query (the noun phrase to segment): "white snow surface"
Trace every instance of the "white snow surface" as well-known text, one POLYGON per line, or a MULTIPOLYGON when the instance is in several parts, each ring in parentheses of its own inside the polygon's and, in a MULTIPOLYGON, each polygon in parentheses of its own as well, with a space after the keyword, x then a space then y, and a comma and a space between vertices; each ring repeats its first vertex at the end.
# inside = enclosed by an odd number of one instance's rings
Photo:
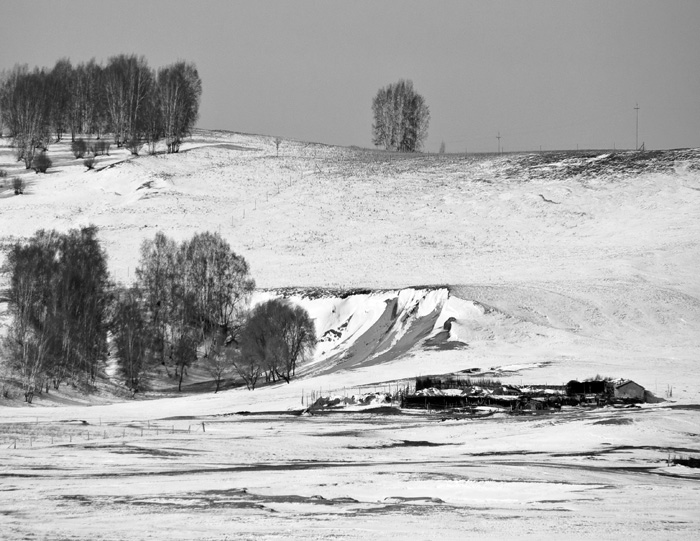
MULTIPOLYGON (((610 538, 637 534, 647 539, 696 539, 700 531, 699 470, 672 463, 671 457, 700 457, 700 153, 695 150, 650 154, 643 163, 633 154, 480 157, 395 155, 284 140, 278 158, 272 137, 199 131, 178 155, 129 157, 122 149, 98 160, 98 172, 86 172, 61 143, 50 147, 55 166, 47 175, 26 174, 13 159, 6 139, 0 139, 0 167, 27 180, 26 195, 14 196, 7 180, 0 180, 0 244, 30 236, 39 228, 65 229, 96 223, 116 280, 133 281, 140 243, 160 230, 180 241, 201 230, 219 231, 249 263, 259 288, 252 302, 282 295, 306 308, 315 322, 319 347, 291 383, 147 400, 125 400, 101 392, 79 399, 68 389, 37 398, 31 408, 0 397, 0 529, 3 539, 321 539, 610 538), (419 376, 470 370, 514 384, 560 384, 597 375, 634 380, 667 401, 637 409, 564 410, 560 413, 514 417, 483 407, 484 419, 425 412, 397 413, 378 399, 360 406, 357 399, 394 391, 419 376), (334 413, 296 415, 318 396, 355 400, 334 413)), ((9 321, 0 288, 0 335, 9 321)))

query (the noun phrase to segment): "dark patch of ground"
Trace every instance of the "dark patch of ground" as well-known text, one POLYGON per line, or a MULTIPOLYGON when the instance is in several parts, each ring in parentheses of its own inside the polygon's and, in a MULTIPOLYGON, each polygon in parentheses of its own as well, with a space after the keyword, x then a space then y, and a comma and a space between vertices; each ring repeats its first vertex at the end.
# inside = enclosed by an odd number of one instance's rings
POLYGON ((700 411, 700 404, 696 404, 676 405, 672 405, 664 406, 665 408, 674 409, 686 410, 693 411, 700 411))
POLYGON ((606 419, 594 422, 593 425, 626 425, 633 424, 634 420, 627 418, 612 418, 610 419, 606 419))
POLYGON ((124 497, 125 496, 109 497, 102 496, 92 497, 81 495, 70 495, 60 496, 61 500, 72 501, 84 506, 109 503, 125 505, 162 507, 174 507, 180 509, 196 509, 209 510, 213 508, 257 509, 269 512, 276 512, 270 506, 289 503, 310 504, 330 507, 359 504, 357 500, 347 497, 327 499, 319 495, 309 497, 291 494, 279 495, 260 495, 248 492, 246 488, 240 489, 233 489, 223 490, 210 490, 198 492, 189 492, 173 495, 163 495, 124 497))
POLYGON ((179 451, 163 449, 157 449, 126 445, 122 445, 120 446, 111 446, 108 448, 102 447, 100 448, 105 449, 114 454, 124 454, 128 455, 132 454, 137 455, 143 455, 164 458, 175 458, 185 456, 191 456, 191 453, 179 451))
POLYGON ((388 497, 383 500, 384 502, 393 503, 419 502, 424 503, 445 504, 444 500, 435 497, 421 496, 411 497, 391 496, 393 497, 388 497))
POLYGON ((403 441, 373 446, 350 446, 351 449, 385 449, 407 447, 438 447, 443 446, 460 445, 457 443, 438 443, 426 441, 402 440, 403 441))
MULTIPOLYGON (((549 469, 561 469, 587 471, 596 473, 619 474, 642 474, 681 479, 687 479, 687 475, 660 470, 658 464, 641 466, 605 466, 596 464, 568 463, 537 462, 525 461, 493 461, 491 465, 534 467, 549 469)), ((580 456, 587 456, 585 453, 580 456)))
POLYGON ((326 437, 360 437, 362 434, 362 432, 358 430, 344 430, 340 431, 323 433, 315 433, 311 436, 326 437))
MULTIPOLYGON (((501 456, 534 455, 545 455, 549 453, 541 451, 515 450, 510 451, 489 452, 471 453, 466 453, 466 456, 479 457, 497 456, 501 456)), ((568 456, 566 455, 559 455, 562 456, 568 456)))
POLYGON ((700 468, 700 458, 694 457, 674 457, 671 462, 678 465, 681 465, 692 468, 700 468))

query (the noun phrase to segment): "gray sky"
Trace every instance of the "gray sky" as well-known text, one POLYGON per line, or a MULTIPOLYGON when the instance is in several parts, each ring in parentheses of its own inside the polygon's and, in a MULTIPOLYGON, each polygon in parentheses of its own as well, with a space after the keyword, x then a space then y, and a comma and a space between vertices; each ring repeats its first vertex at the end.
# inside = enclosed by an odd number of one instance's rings
POLYGON ((196 63, 204 86, 198 126, 273 135, 333 144, 371 146, 371 102, 378 89, 401 78, 411 79, 430 107, 431 121, 426 150, 436 151, 443 139, 449 152, 496 151, 498 131, 505 150, 569 148, 633 148, 635 141, 635 103, 639 103, 639 140, 651 148, 698 147, 700 143, 700 0, 566 0, 400 1, 394 0, 296 1, 87 0, 0 0, 0 70, 18 63, 51 67, 60 57, 68 57, 75 63, 95 57, 100 63, 119 53, 143 54, 154 69, 182 58, 196 63))

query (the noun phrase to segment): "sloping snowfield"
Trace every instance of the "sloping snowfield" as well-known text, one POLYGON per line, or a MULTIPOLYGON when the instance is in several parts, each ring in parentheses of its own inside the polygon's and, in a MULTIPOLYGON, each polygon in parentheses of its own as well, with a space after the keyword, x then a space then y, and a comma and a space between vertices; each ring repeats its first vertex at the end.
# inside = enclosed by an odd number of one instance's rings
POLYGON ((673 457, 700 457, 700 152, 693 150, 614 154, 574 153, 492 156, 410 156, 284 141, 277 156, 272 138, 221 132, 197 132, 179 155, 130 157, 121 149, 98 159, 98 171, 86 172, 63 143, 49 150, 56 165, 47 175, 27 174, 14 163, 6 139, 0 140, 0 168, 24 177, 28 190, 19 197, 0 179, 0 243, 27 236, 40 227, 63 229, 96 223, 117 281, 131 281, 141 241, 160 230, 180 240, 200 230, 219 231, 249 262, 260 289, 253 302, 282 294, 309 309, 321 338, 317 354, 291 383, 172 398, 119 402, 114 395, 96 394, 87 408, 67 393, 37 399, 31 408, 0 398, 0 537, 10 539, 319 539, 612 538, 629 535, 661 539, 695 539, 700 533, 700 476, 697 469, 673 464, 673 457), (301 415, 313 396, 346 397, 395 389, 419 375, 447 373, 475 368, 509 383, 564 383, 597 375, 630 378, 666 401, 631 409, 569 409, 550 414, 472 418, 433 412, 405 412, 388 403, 301 415))

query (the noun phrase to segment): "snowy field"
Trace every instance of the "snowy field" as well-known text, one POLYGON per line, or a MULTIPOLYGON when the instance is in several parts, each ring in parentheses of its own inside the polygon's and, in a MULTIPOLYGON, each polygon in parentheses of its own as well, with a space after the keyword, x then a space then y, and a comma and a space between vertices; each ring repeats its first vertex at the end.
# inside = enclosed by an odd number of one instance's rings
MULTIPOLYGON (((221 416, 159 417, 170 413, 168 404, 140 403, 140 415, 157 421, 90 421, 87 425, 63 422, 76 412, 34 408, 40 420, 24 427, 37 433, 53 429, 55 442, 29 448, 4 450, 0 502, 3 539, 384 539, 543 538, 614 538, 636 531, 646 539, 695 539, 698 529, 698 478, 690 468, 666 465, 667 455, 697 448, 698 410, 658 408, 616 411, 568 412, 537 418, 492 417, 478 422, 435 415, 393 415, 342 413, 304 417, 285 415, 227 415, 227 396, 206 402, 221 416)), ((130 416, 131 408, 103 407, 77 411, 83 415, 130 416)))
MULTIPOLYGON (((617 538, 628 533, 655 539, 696 539, 700 531, 700 476, 697 469, 672 464, 672 457, 700 457, 700 151, 613 154, 578 153, 490 156, 398 156, 379 152, 284 141, 277 157, 273 138, 222 132, 197 132, 179 155, 130 157, 121 149, 98 159, 97 171, 88 172, 61 143, 49 149, 56 166, 45 175, 24 172, 14 161, 6 139, 0 140, 0 168, 26 179, 25 195, 15 196, 6 178, 0 181, 0 244, 33 234, 36 229, 98 225, 114 278, 127 284, 133 277, 140 243, 160 230, 179 240, 203 230, 218 231, 249 261, 258 286, 255 301, 282 294, 307 307, 322 339, 316 355, 293 383, 153 400, 124 400, 106 385, 88 399, 65 392, 37 397, 31 408, 0 397, 0 537, 10 539, 382 539, 533 538, 617 538), (566 410, 559 413, 512 417, 500 413, 477 419, 432 412, 405 412, 382 403, 302 416, 310 396, 345 397, 395 389, 418 376, 477 368, 509 384, 560 383, 599 375, 632 379, 666 401, 633 409, 566 410)), ((0 303, 0 326, 7 324, 6 305, 0 303)))

